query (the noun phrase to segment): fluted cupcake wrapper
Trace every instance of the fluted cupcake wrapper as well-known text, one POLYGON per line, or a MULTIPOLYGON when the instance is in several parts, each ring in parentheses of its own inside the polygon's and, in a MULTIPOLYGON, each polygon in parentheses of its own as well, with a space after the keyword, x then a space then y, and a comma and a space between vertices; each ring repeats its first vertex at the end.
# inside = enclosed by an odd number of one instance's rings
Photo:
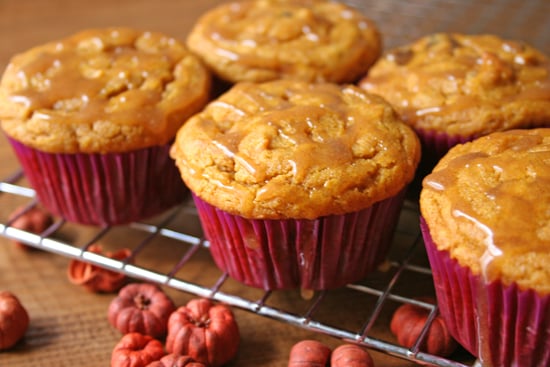
POLYGON ((422 157, 417 170, 417 177, 420 178, 431 172, 439 160, 447 153, 449 149, 456 145, 468 142, 473 140, 477 137, 473 135, 469 136, 450 135, 446 133, 421 129, 415 129, 422 146, 422 157))
POLYGON ((180 177, 178 170, 169 156, 170 145, 152 147, 124 153, 92 154, 58 154, 39 151, 8 137, 10 142, 28 180, 42 205, 51 212, 72 222, 90 225, 110 225, 123 224, 153 216, 182 202, 188 192, 180 177))
POLYGON ((451 258, 449 252, 438 250, 431 238, 426 222, 421 217, 421 227, 432 271, 439 308, 452 336, 468 351, 479 358, 483 366, 502 367, 550 367, 550 295, 540 295, 532 290, 520 290, 516 284, 506 285, 499 281, 485 282, 481 276, 472 274, 469 268, 461 266, 457 261, 451 258))
POLYGON ((247 285, 268 290, 283 289, 307 289, 316 290, 336 288, 362 279, 379 265, 386 257, 398 219, 404 195, 401 193, 396 196, 378 203, 367 209, 349 214, 328 216, 313 220, 298 219, 272 220, 249 219, 227 213, 216 208, 194 195, 194 199, 206 238, 210 241, 211 254, 217 266, 236 280, 247 285))
POLYGON ((427 151, 431 155, 440 158, 444 156, 450 148, 455 145, 464 143, 473 140, 477 137, 474 135, 469 136, 451 135, 446 133, 426 130, 421 129, 417 129, 416 131, 423 146, 423 149, 427 151))

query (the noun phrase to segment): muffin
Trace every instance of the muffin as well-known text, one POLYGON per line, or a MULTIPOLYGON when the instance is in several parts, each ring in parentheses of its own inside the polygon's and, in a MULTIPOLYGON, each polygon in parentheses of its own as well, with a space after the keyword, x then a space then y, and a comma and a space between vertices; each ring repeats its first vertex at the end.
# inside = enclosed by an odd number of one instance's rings
POLYGON ((361 279, 385 259, 399 214, 405 189, 414 175, 420 152, 419 142, 413 131, 397 117, 392 108, 381 97, 370 95, 353 85, 341 86, 330 83, 311 83, 295 80, 279 80, 263 83, 240 82, 186 122, 178 132, 171 153, 181 173, 181 177, 193 194, 203 228, 215 263, 233 278, 250 286, 269 290, 299 288, 312 290, 335 288, 361 279))
POLYGON ((393 105, 404 121, 415 129, 423 145, 422 174, 428 173, 442 156, 453 146, 493 132, 521 128, 550 127, 550 61, 545 54, 522 42, 502 39, 493 35, 469 35, 454 33, 438 33, 426 36, 410 44, 387 51, 372 67, 359 84, 363 89, 382 96, 393 105))
POLYGON ((295 78, 307 81, 344 83, 357 81, 368 69, 381 54, 381 36, 375 24, 356 9, 339 2, 323 0, 253 0, 249 1, 235 1, 223 4, 209 10, 198 19, 187 38, 187 46, 203 59, 216 76, 230 85, 239 81, 262 82, 280 79, 295 78))
POLYGON ((420 198, 421 226, 433 274, 436 293, 441 313, 453 337, 474 355, 478 356, 484 366, 550 366, 550 360, 550 193, 550 128, 512 130, 492 133, 468 143, 456 145, 444 156, 431 173, 425 177, 420 198))
POLYGON ((63 39, 38 46, 13 57, 0 80, 0 116, 2 128, 13 147, 25 174, 43 205, 51 212, 73 222, 95 225, 121 224, 155 215, 180 202, 188 192, 181 182, 178 171, 169 155, 169 148, 181 123, 208 103, 211 80, 210 73, 198 58, 190 53, 183 43, 163 34, 125 28, 88 29, 63 39))

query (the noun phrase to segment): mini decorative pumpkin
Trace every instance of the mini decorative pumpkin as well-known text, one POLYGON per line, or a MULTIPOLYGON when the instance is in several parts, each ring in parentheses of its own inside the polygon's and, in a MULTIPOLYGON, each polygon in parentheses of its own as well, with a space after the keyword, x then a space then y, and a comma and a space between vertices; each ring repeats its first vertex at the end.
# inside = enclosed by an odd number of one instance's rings
POLYGON ((162 343, 150 336, 137 333, 129 333, 124 335, 113 350, 111 358, 111 367, 144 367, 151 363, 160 359, 165 355, 162 343))
POLYGON ((327 346, 319 341, 311 340, 303 340, 296 343, 291 349, 289 359, 288 367, 326 367, 330 359, 331 349, 327 346))
MULTIPOLYGON (((390 325, 390 329, 397 338, 398 343, 404 347, 411 348, 417 340, 425 326, 431 310, 412 304, 402 304, 394 313, 390 325)), ((450 334, 442 318, 438 314, 431 324, 424 341, 420 347, 421 350, 430 354, 442 356, 449 356, 457 347, 457 343, 450 334)), ((434 304, 435 300, 431 298, 423 298, 422 301, 434 304)))
POLYGON ((110 323, 123 334, 135 332, 160 338, 166 334, 168 317, 175 309, 174 302, 164 292, 161 288, 153 284, 145 283, 132 283, 122 287, 117 296, 111 301, 108 311, 108 318, 110 323))
MULTIPOLYGON (((67 273, 69 281, 75 285, 79 285, 92 292, 102 292, 109 293, 118 291, 126 282, 127 278, 124 274, 99 267, 89 263, 73 259, 69 264, 67 273)), ((88 251, 118 260, 122 260, 130 256, 131 250, 126 248, 113 252, 107 252, 103 254, 102 246, 98 244, 93 244, 88 249, 88 251)))
POLYGON ((222 304, 214 304, 206 299, 193 299, 184 306, 179 307, 170 317, 168 323, 168 333, 166 341, 166 350, 170 353, 175 353, 190 356, 196 360, 212 367, 218 367, 233 359, 237 353, 240 340, 239 330, 233 314, 230 308, 222 304))
POLYGON ((364 349, 357 345, 351 344, 343 344, 334 349, 331 356, 331 367, 374 367, 374 363, 369 353, 364 349))
MULTIPOLYGON (((25 211, 26 207, 22 206, 15 209, 9 216, 10 226, 17 229, 36 234, 40 234, 53 224, 53 217, 41 207, 35 206, 25 211)), ((24 249, 28 249, 31 248, 24 243, 19 241, 14 241, 14 243, 24 249)))
POLYGON ((176 354, 169 354, 156 361, 151 363, 146 367, 207 367, 204 364, 196 361, 190 356, 184 356, 176 354))
POLYGON ((23 337, 27 330, 29 325, 29 315, 17 297, 12 293, 8 291, 2 291, 0 294, 0 349, 7 349, 13 346, 23 337))

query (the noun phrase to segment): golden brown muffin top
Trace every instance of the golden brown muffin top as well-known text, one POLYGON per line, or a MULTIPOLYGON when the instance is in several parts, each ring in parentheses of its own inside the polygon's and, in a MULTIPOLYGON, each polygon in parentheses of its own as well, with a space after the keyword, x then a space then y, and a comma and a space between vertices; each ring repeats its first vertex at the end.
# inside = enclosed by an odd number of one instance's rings
POLYGON ((466 137, 484 135, 491 132, 517 128, 550 126, 550 62, 546 55, 523 43, 499 38, 492 35, 472 35, 440 33, 426 36, 413 43, 388 51, 369 71, 367 76, 360 81, 360 86, 370 92, 380 94, 390 102, 405 121, 417 129, 439 132, 466 137))
POLYGON ((87 29, 62 40, 41 45, 14 56, 5 71, 0 84, 0 116, 3 128, 8 135, 25 144, 43 151, 58 153, 91 153, 120 152, 168 143, 172 140, 181 123, 207 103, 210 89, 210 75, 199 59, 188 51, 183 43, 160 33, 146 32, 125 28, 87 29))
POLYGON ((382 47, 380 35, 374 23, 357 10, 349 6, 335 1, 315 0, 254 0, 250 1, 236 1, 220 5, 203 14, 198 20, 188 36, 187 43, 188 47, 200 56, 221 78, 231 82, 245 81, 260 82, 284 78, 296 78, 308 81, 334 82, 338 83, 353 82, 363 75, 380 55, 382 47))
POLYGON ((281 80, 258 84, 245 82, 239 83, 186 122, 178 132, 171 154, 180 170, 183 179, 190 189, 202 199, 222 210, 248 218, 282 219, 286 218, 311 219, 333 214, 341 214, 363 209, 400 192, 413 177, 419 158, 419 142, 413 131, 398 118, 391 106, 379 97, 371 95, 354 86, 340 86, 333 84, 312 84, 300 81, 281 80))
POLYGON ((522 288, 531 288, 545 294, 550 293, 550 128, 540 128, 493 133, 469 143, 452 148, 424 180, 420 200, 421 212, 427 223, 432 237, 440 250, 447 250, 463 266, 469 267, 474 274, 484 276, 486 280, 501 279, 506 285, 515 282, 522 288))

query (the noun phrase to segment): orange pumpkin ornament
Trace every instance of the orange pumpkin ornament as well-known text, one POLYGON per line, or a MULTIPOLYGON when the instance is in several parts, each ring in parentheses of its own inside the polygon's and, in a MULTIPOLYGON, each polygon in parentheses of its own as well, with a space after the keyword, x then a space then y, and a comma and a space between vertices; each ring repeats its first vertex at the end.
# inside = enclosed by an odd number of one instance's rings
POLYGON ((221 304, 215 304, 207 299, 193 299, 184 306, 179 307, 170 317, 168 321, 168 332, 166 340, 166 349, 169 353, 173 353, 190 356, 196 360, 211 367, 218 367, 228 362, 236 356, 240 340, 240 335, 237 323, 231 310, 228 306, 221 304))
POLYGON ((208 367, 202 363, 195 361, 192 357, 188 356, 184 356, 176 354, 168 354, 163 357, 158 361, 150 363, 147 367, 208 367))
MULTIPOLYGON (((99 292, 110 293, 118 291, 126 283, 127 278, 124 274, 99 267, 95 265, 74 259, 69 264, 67 274, 69 281, 73 284, 81 286, 91 292, 99 292)), ((88 247, 88 251, 113 259, 119 260, 123 260, 127 258, 131 255, 131 250, 126 248, 113 252, 103 252, 102 246, 98 244, 94 244, 88 247)))
MULTIPOLYGON (((402 304, 394 313, 390 325, 390 329, 397 338, 398 343, 404 347, 411 348, 416 342, 425 326, 430 313, 429 309, 419 306, 411 304, 402 304)), ((428 330, 424 342, 420 346, 420 350, 434 355, 443 356, 449 356, 457 348, 458 344, 451 336, 442 318, 439 315, 435 317, 428 330)), ((433 304, 435 300, 431 298, 421 298, 422 301, 433 304)))
POLYGON ((8 291, 2 291, 0 294, 0 349, 7 349, 13 347, 25 334, 28 328, 30 320, 27 312, 17 297, 12 293, 8 291))
MULTIPOLYGON (((44 209, 38 206, 35 206, 27 210, 25 206, 22 206, 17 208, 10 214, 8 219, 11 227, 35 234, 41 234, 54 223, 52 215, 44 209)), ((14 240, 13 242, 22 249, 28 249, 33 248, 20 241, 14 240)))
POLYGON ((111 367, 145 367, 149 364, 160 359, 165 355, 162 343, 158 340, 148 335, 144 335, 139 333, 129 333, 124 335, 114 348, 111 357, 111 367))
POLYGON ((157 338, 161 338, 165 336, 167 329, 167 322, 171 314, 176 308, 172 300, 161 288, 156 285, 147 283, 131 283, 121 288, 116 298, 111 301, 108 311, 108 319, 112 326, 124 334, 132 332, 136 332, 157 338))

